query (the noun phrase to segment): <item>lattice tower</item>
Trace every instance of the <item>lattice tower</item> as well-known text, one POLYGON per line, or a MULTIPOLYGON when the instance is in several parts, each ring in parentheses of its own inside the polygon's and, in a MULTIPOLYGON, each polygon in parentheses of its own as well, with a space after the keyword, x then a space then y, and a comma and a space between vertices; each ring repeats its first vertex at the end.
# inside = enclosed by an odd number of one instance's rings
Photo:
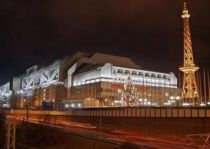
POLYGON ((196 80, 195 73, 199 68, 199 67, 194 64, 194 60, 192 47, 191 34, 189 20, 190 16, 189 11, 188 11, 186 2, 184 2, 184 7, 182 16, 184 28, 183 32, 184 40, 184 64, 183 66, 179 68, 183 73, 183 98, 188 99, 189 99, 189 103, 190 102, 194 101, 194 98, 199 97, 196 80))

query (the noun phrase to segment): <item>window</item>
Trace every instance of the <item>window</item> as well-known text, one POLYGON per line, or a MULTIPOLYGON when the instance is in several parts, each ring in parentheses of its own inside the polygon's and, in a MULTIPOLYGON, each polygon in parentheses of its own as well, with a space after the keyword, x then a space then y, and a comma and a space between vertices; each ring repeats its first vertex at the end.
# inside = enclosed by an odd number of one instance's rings
POLYGON ((117 72, 118 73, 123 73, 123 70, 122 69, 118 69, 117 72))
POLYGON ((143 72, 139 72, 139 75, 143 76, 143 72))
POLYGON ((148 73, 146 73, 145 76, 149 77, 151 75, 148 73))
POLYGON ((132 75, 137 75, 137 72, 136 71, 132 71, 132 75))
POLYGON ((116 70, 114 68, 113 73, 114 74, 116 74, 116 70))
POLYGON ((167 79, 167 76, 165 75, 162 77, 165 79, 167 79))
POLYGON ((131 71, 127 70, 126 69, 125 74, 130 74, 130 72, 131 71))
POLYGON ((161 78, 161 75, 159 74, 158 73, 157 78, 161 78))
POLYGON ((155 78, 157 76, 154 74, 150 74, 152 75, 150 76, 155 78))

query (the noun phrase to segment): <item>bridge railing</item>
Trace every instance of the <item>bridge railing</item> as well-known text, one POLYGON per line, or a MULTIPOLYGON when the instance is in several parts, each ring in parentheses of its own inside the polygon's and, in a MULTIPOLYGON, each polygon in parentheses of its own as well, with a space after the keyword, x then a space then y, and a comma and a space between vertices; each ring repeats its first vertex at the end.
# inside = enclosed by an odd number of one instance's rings
POLYGON ((71 115, 74 116, 96 116, 115 117, 167 117, 171 118, 176 117, 182 117, 191 118, 196 117, 205 118, 209 117, 210 119, 210 109, 208 108, 164 108, 154 108, 138 107, 132 108, 134 107, 124 107, 122 108, 99 108, 79 109, 74 109, 71 111, 71 115))
MULTIPOLYGON (((30 114, 39 115, 58 115, 81 116, 91 116, 95 117, 99 116, 110 117, 148 117, 175 118, 177 117, 182 118, 210 118, 210 108, 161 108, 141 107, 118 107, 116 108, 94 108, 70 109, 66 111, 48 111, 28 110, 29 115, 30 114)), ((12 110, 8 113, 15 114, 27 114, 27 110, 12 110)))

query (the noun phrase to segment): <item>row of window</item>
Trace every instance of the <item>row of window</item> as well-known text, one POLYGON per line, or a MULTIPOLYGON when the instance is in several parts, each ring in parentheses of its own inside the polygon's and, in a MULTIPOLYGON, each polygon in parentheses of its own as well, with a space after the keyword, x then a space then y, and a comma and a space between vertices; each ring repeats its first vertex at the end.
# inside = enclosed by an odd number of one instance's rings
POLYGON ((118 73, 125 74, 138 75, 148 77, 160 78, 167 79, 171 79, 169 78, 165 75, 157 74, 153 74, 140 72, 127 70, 119 69, 116 70, 115 68, 113 71, 114 74, 118 73))

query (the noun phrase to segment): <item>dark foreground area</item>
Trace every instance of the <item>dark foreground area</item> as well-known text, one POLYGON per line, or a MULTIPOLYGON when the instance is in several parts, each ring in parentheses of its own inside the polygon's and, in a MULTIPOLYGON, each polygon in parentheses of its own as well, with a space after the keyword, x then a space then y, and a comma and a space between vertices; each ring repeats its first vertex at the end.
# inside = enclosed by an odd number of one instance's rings
MULTIPOLYGON (((90 139, 80 136, 70 134, 58 128, 44 126, 42 125, 22 122, 17 125, 16 146, 17 149, 71 149, 122 149, 139 149, 141 148, 136 145, 127 142, 120 145, 107 143, 108 142, 103 142, 90 139)), ((5 129, 3 123, 1 123, 0 132, 1 136, 0 137, 0 144, 1 144, 0 148, 3 148, 4 140, 5 129)))

